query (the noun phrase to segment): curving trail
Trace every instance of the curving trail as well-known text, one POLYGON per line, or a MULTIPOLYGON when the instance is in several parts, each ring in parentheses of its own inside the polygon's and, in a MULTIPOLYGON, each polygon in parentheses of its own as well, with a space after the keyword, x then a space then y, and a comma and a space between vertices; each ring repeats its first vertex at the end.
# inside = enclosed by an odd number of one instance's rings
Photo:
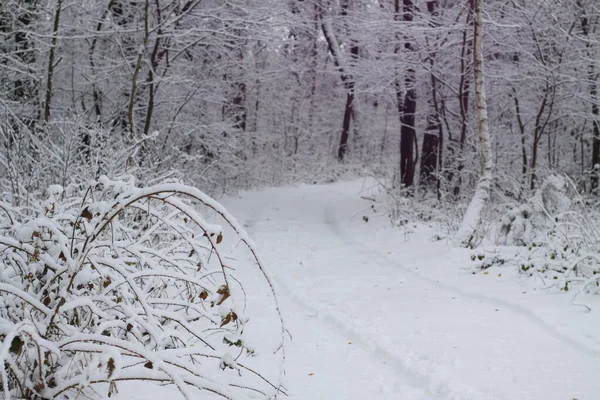
POLYGON ((369 209, 371 204, 360 198, 361 181, 328 185, 304 186, 245 193, 241 199, 226 201, 227 207, 245 223, 277 279, 292 335, 288 370, 289 388, 294 400, 330 399, 485 400, 593 400, 600 394, 600 316, 596 310, 586 314, 570 305, 564 296, 533 291, 532 282, 524 281, 508 267, 487 276, 469 274, 466 252, 452 250, 443 242, 430 242, 431 231, 417 227, 391 229, 387 221, 369 209), (368 223, 363 222, 362 215, 371 216, 368 223))
POLYGON ((600 350, 583 344, 560 332, 554 327, 527 308, 493 296, 468 292, 458 287, 445 284, 438 280, 433 279, 419 273, 412 269, 406 267, 395 260, 390 259, 361 243, 340 226, 340 221, 336 218, 332 206, 326 208, 324 220, 329 229, 347 245, 364 256, 372 258, 377 262, 393 266, 421 281, 426 285, 430 285, 442 291, 464 298, 471 299, 487 303, 521 315, 547 334, 575 350, 580 352, 585 355, 594 357, 600 360, 600 350))

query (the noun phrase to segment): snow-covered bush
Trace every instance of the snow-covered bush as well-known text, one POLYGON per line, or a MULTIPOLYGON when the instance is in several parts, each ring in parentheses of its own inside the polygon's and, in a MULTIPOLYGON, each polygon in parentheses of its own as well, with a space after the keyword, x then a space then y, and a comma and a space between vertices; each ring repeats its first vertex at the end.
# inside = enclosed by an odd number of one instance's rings
POLYGON ((551 176, 543 182, 541 186, 529 200, 524 204, 509 211, 502 219, 500 229, 498 241, 502 244, 509 245, 526 246, 534 241, 540 235, 544 235, 548 227, 552 225, 551 216, 565 211, 569 209, 571 202, 567 194, 567 186, 566 181, 563 177, 557 176, 551 176))
POLYGON ((132 170, 130 157, 139 147, 150 139, 135 143, 128 143, 127 136, 112 134, 109 130, 98 127, 88 126, 82 121, 74 118, 70 120, 64 120, 33 129, 26 126, 20 126, 16 129, 5 121, 0 120, 0 159, 0 198, 14 205, 25 205, 29 198, 42 191, 52 184, 59 184, 66 188, 72 185, 79 185, 101 175, 113 176, 124 170, 147 179, 154 179, 165 174, 167 170, 156 167, 132 170))
POLYGON ((531 275, 536 274, 541 277, 547 285, 557 287, 567 292, 575 285, 579 291, 600 294, 600 214, 580 206, 575 209, 555 216, 553 228, 548 231, 545 238, 539 238, 528 246, 526 254, 521 256, 518 261, 519 269, 522 273, 531 275))
POLYGON ((526 246, 526 251, 516 259, 520 273, 539 276, 549 286, 557 287, 568 292, 571 286, 576 285, 581 290, 600 294, 600 214, 587 204, 581 196, 568 194, 576 193, 572 184, 565 178, 554 176, 547 179, 527 203, 509 212, 502 220, 499 241, 503 244, 526 246))
MULTIPOLYGON (((266 376, 244 363, 243 358, 253 356, 254 349, 246 343, 244 333, 248 319, 245 315, 246 292, 231 272, 238 268, 254 265, 267 282, 267 287, 273 288, 253 245, 235 219, 219 204, 195 188, 176 183, 166 183, 137 188, 132 177, 118 182, 101 176, 82 192, 66 193, 57 185, 49 187, 47 198, 36 207, 16 208, 0 203, 0 336, 2 343, 0 354, 1 391, 5 399, 59 399, 110 396, 120 381, 143 381, 176 385, 183 398, 191 399, 194 390, 203 390, 202 398, 223 397, 229 399, 254 397, 266 398, 282 391, 280 383, 271 383, 266 376), (233 258, 222 248, 224 235, 234 236, 235 252, 245 247, 246 257, 233 258), (198 212, 199 207, 222 220, 223 227, 209 223, 198 212)), ((281 315, 275 298, 276 315, 281 315)), ((278 358, 285 358, 282 347, 278 358)), ((281 322, 281 342, 284 330, 281 322)))

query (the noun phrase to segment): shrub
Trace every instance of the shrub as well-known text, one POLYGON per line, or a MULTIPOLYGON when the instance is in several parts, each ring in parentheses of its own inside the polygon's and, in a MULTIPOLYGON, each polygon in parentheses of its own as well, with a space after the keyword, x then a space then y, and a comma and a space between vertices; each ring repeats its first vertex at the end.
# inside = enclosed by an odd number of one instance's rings
POLYGON ((567 194, 567 184, 565 179, 559 176, 551 176, 544 181, 539 189, 535 192, 534 196, 525 203, 508 212, 502 219, 499 234, 499 243, 507 245, 526 246, 533 242, 546 232, 552 225, 551 215, 561 213, 569 209, 571 205, 571 201, 567 194))
POLYGON ((548 178, 527 203, 509 212, 502 221, 499 241, 504 244, 508 244, 526 247, 525 255, 516 260, 520 273, 540 276, 548 286, 554 286, 568 292, 572 286, 578 286, 580 291, 586 291, 592 293, 600 293, 600 215, 574 190, 575 186, 565 178, 554 176, 548 178))
MULTIPOLYGON (((220 247, 225 233, 221 226, 208 223, 197 210, 201 207, 219 217, 252 257, 258 269, 273 288, 253 245, 235 219, 220 205, 197 189, 176 183, 166 183, 143 188, 136 187, 132 178, 115 182, 103 176, 81 192, 65 193, 60 186, 50 186, 47 199, 34 207, 13 208, 0 204, 0 336, 3 342, 0 358, 1 387, 5 398, 74 398, 80 395, 93 396, 100 389, 109 396, 116 390, 116 382, 138 380, 176 385, 184 398, 190 398, 193 387, 228 399, 245 398, 247 393, 257 393, 265 397, 283 389, 241 361, 254 351, 245 341, 245 292, 232 273, 237 263, 244 263, 248 259, 232 260, 220 247)), ((283 347, 279 357, 285 358, 283 347)))

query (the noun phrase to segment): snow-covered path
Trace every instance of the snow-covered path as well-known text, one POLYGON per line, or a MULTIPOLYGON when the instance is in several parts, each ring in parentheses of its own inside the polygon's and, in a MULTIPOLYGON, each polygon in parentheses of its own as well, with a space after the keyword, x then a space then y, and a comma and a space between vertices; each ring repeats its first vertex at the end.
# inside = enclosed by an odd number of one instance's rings
POLYGON ((390 228, 384 216, 377 218, 369 202, 360 198, 361 182, 319 186, 304 186, 245 193, 241 198, 224 202, 230 211, 245 223, 276 278, 293 340, 289 346, 288 369, 288 388, 293 400, 334 399, 432 399, 591 400, 600 398, 600 304, 597 299, 586 299, 596 305, 590 313, 569 304, 565 295, 536 292, 531 281, 519 279, 514 267, 473 276, 468 270, 468 252, 449 248, 444 242, 429 242, 432 231, 418 227, 390 228))

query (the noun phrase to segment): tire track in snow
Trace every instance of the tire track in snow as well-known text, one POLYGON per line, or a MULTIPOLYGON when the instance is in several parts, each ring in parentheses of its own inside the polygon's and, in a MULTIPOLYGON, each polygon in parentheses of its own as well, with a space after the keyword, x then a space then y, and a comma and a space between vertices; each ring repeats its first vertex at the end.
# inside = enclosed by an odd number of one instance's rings
POLYGON ((498 298, 464 291, 456 287, 442 283, 423 275, 404 265, 388 258, 377 251, 366 246, 358 241, 343 228, 335 215, 333 204, 325 206, 324 221, 328 228, 341 240, 355 251, 367 257, 377 259, 380 266, 386 266, 393 265, 414 278, 440 289, 466 299, 470 299, 484 302, 507 309, 514 313, 524 317, 546 334, 566 345, 572 349, 594 358, 600 359, 600 351, 591 348, 561 333, 556 329, 530 310, 523 307, 498 298))
MULTIPOLYGON (((296 305, 315 315, 329 327, 340 334, 353 343, 359 345, 366 350, 375 361, 385 361, 385 365, 395 371, 403 379, 403 383, 424 391, 431 399, 444 400, 503 400, 505 399, 464 386, 453 387, 447 382, 436 378, 435 376, 418 371, 415 367, 410 367, 411 361, 417 360, 417 356, 409 357, 404 357, 391 350, 392 344, 388 346, 373 338, 373 334, 362 331, 354 325, 350 317, 345 317, 334 307, 321 305, 309 298, 304 290, 293 290, 281 279, 275 275, 278 286, 296 305)), ((434 365, 433 360, 428 360, 430 364, 434 365)), ((408 352, 405 346, 402 350, 408 352)))
MULTIPOLYGON (((373 333, 365 333, 356 328, 349 318, 345 321, 333 312, 325 310, 326 316, 335 320, 337 328, 360 339, 361 343, 375 355, 380 356, 390 361, 397 371, 410 378, 414 382, 440 398, 451 400, 500 400, 504 398, 455 382, 449 382, 442 378, 437 378, 435 373, 425 373, 412 366, 413 364, 426 361, 432 369, 436 367, 436 362, 432 359, 409 350, 404 346, 398 351, 398 345, 390 343, 387 345, 380 340, 373 338, 373 333)), ((370 259, 375 255, 371 250, 359 243, 342 230, 333 213, 333 206, 329 205, 325 208, 324 220, 327 226, 335 235, 356 252, 370 259)), ((415 278, 422 279, 417 274, 407 269, 415 278)), ((390 265, 386 259, 384 265, 390 265)), ((324 307, 315 307, 319 311, 324 307)), ((378 253, 377 258, 382 258, 378 253)))
MULTIPOLYGON (((372 335, 366 334, 356 327, 349 318, 344 318, 340 312, 334 308, 321 305, 307 296, 305 290, 294 290, 277 274, 272 274, 279 291, 280 296, 285 296, 297 306, 309 313, 314 315, 333 331, 343 336, 346 340, 362 347, 369 356, 377 363, 384 361, 385 366, 394 370, 399 376, 404 384, 422 391, 430 400, 505 400, 500 398, 477 392, 471 389, 462 390, 458 393, 450 389, 445 382, 437 381, 430 375, 424 374, 409 366, 406 360, 387 349, 385 345, 373 339, 372 335)), ((264 208, 264 204, 254 210, 252 216, 243 222, 249 234, 255 235, 256 226, 260 223, 260 218, 264 208)))

